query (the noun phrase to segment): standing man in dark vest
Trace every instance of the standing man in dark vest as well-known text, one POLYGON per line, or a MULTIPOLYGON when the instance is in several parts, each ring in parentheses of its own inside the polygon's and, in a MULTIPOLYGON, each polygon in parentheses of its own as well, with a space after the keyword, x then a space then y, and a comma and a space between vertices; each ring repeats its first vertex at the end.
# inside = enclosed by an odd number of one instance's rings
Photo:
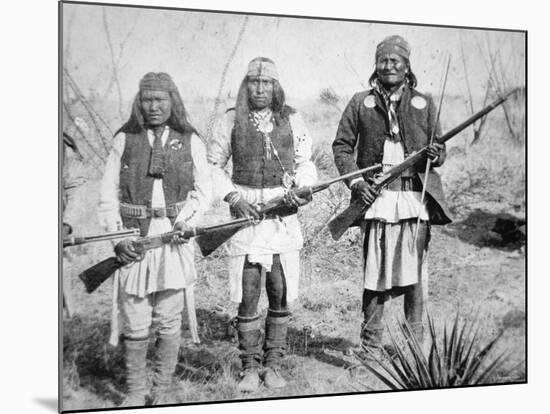
MULTIPOLYGON (((426 258, 431 224, 445 224, 450 222, 439 175, 434 169, 430 170, 427 183, 427 192, 424 202, 420 203, 426 160, 416 165, 377 195, 369 182, 369 175, 351 180, 348 184, 352 191, 352 197, 363 199, 365 203, 372 204, 361 222, 365 230, 364 249, 363 320, 361 332, 362 345, 368 349, 380 347, 383 329, 382 317, 385 302, 391 297, 403 294, 405 316, 417 338, 422 341, 424 301, 427 285, 427 262, 426 258), (417 230, 417 238, 414 244, 414 235, 417 230)), ((375 69, 369 80, 372 89, 354 94, 342 116, 333 145, 334 160, 341 175, 381 162, 385 170, 401 162, 411 153, 427 145, 432 135, 439 136, 440 130, 436 122, 436 110, 432 99, 416 90, 417 80, 411 69, 409 43, 400 36, 389 36, 376 46, 375 69), (357 159, 353 153, 357 149, 357 159)), ((440 167, 445 159, 445 145, 431 144, 428 151, 432 167, 440 167)))
MULTIPOLYGON (((256 206, 284 193, 289 208, 296 212, 297 207, 311 201, 297 197, 291 188, 314 184, 317 179, 316 169, 311 160, 312 142, 303 122, 294 109, 285 104, 285 97, 274 62, 268 58, 260 57, 250 61, 247 73, 240 86, 235 107, 227 111, 215 126, 209 148, 208 160, 213 164, 213 174, 219 196, 227 202, 234 217, 258 218, 256 206), (233 164, 232 177, 228 176, 223 169, 231 157, 233 164)), ((300 263, 298 254, 304 242, 296 213, 282 218, 267 218, 260 223, 239 231, 228 243, 231 300, 240 304, 238 310, 238 329, 240 356, 242 363, 242 378, 237 388, 244 392, 254 392, 259 386, 261 373, 265 386, 272 388, 284 387, 286 383, 279 372, 280 361, 285 354, 289 313, 288 303, 297 297, 300 263), (260 296, 262 272, 266 274, 266 289, 269 305, 265 327, 265 341, 261 343, 261 324, 257 309, 260 296), (259 371, 262 363, 265 369, 259 371), (263 362, 261 354, 263 344, 263 362)))
MULTIPOLYGON (((142 236, 159 234, 176 229, 183 230, 196 224, 209 204, 211 183, 205 145, 188 120, 186 111, 177 88, 167 73, 147 73, 140 82, 129 119, 116 134, 101 185, 100 208, 100 221, 108 231, 120 228, 139 228, 142 236)), ((193 244, 180 237, 175 237, 173 243, 147 251, 142 258, 133 250, 130 239, 122 240, 115 248, 118 259, 125 265, 115 276, 111 344, 117 344, 120 321, 124 340, 128 391, 124 406, 144 406, 146 394, 146 359, 151 325, 157 329, 152 396, 154 404, 170 403, 169 388, 176 365, 180 342, 181 318, 184 302, 188 303, 188 312, 194 316, 193 296, 193 285, 196 275, 193 244)))

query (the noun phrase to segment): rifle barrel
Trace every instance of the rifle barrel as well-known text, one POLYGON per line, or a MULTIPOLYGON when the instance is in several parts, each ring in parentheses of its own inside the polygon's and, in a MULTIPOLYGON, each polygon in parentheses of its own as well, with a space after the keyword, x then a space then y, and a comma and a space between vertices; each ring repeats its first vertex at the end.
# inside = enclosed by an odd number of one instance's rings
POLYGON ((517 92, 519 88, 516 88, 502 96, 480 111, 470 117, 460 124, 443 135, 437 140, 439 143, 443 143, 450 139, 470 125, 479 119, 483 117, 493 110, 505 101, 511 95, 517 92))
MULTIPOLYGON (((453 137, 480 118, 486 115, 505 101, 509 96, 518 90, 514 89, 498 99, 454 128, 443 135, 437 140, 441 143, 445 142, 453 137)), ((412 154, 400 164, 396 165, 390 170, 386 172, 387 175, 378 183, 380 187, 393 181, 395 175, 398 175, 405 170, 417 162, 423 155, 427 151, 427 147, 424 147, 412 154)))
POLYGON ((109 240, 123 237, 134 236, 139 235, 139 230, 136 231, 113 234, 97 235, 82 237, 82 239, 88 242, 98 241, 109 240))
POLYGON ((92 242, 103 241, 139 235, 139 229, 130 229, 128 230, 124 230, 105 233, 87 236, 70 236, 63 239, 63 247, 78 245, 92 242))
POLYGON ((378 164, 358 170, 342 175, 314 185, 313 188, 318 187, 318 185, 321 189, 327 187, 332 184, 346 179, 355 177, 367 172, 379 169, 382 167, 382 164, 378 164))
POLYGON ((211 225, 198 228, 196 228, 196 234, 199 235, 212 230, 216 230, 222 228, 227 228, 250 222, 250 218, 240 218, 228 222, 211 225))

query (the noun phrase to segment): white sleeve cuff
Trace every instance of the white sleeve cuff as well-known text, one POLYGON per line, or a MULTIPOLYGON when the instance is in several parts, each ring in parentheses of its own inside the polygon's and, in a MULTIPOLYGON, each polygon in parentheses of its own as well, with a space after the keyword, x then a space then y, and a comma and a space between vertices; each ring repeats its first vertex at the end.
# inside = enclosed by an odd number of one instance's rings
POLYGON ((350 190, 352 186, 358 182, 364 181, 365 180, 361 177, 357 177, 353 179, 352 179, 350 183, 349 184, 349 185, 350 190))

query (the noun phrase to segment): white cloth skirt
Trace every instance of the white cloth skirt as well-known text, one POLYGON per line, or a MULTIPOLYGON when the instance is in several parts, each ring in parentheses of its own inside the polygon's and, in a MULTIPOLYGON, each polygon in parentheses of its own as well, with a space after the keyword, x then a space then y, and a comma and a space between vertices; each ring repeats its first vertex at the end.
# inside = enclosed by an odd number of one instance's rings
POLYGON ((388 223, 372 220, 366 221, 366 226, 364 246, 364 289, 376 291, 386 291, 396 287, 403 287, 421 282, 427 287, 428 268, 426 259, 429 234, 428 223, 421 221, 416 242, 413 246, 417 218, 399 221, 398 223, 388 223))
MULTIPOLYGON (((196 271, 194 261, 194 244, 192 240, 188 243, 178 245, 170 243, 158 248, 152 249, 146 252, 142 261, 132 263, 120 269, 119 279, 120 287, 128 294, 135 295, 142 298, 151 293, 168 289, 181 289, 193 284, 196 277, 196 271)), ((147 236, 157 235, 172 231, 172 226, 169 218, 155 218, 151 220, 147 236)))

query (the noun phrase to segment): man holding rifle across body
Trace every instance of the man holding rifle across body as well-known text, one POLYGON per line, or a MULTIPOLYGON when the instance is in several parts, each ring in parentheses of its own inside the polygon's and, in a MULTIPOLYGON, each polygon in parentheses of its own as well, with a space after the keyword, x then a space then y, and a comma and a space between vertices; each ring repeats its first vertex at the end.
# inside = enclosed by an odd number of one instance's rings
MULTIPOLYGON (((382 345, 384 303, 390 298, 403 294, 405 316, 417 338, 422 342, 424 330, 423 324, 424 300, 423 283, 427 286, 427 265, 426 256, 430 235, 430 224, 445 224, 450 222, 439 175, 433 169, 429 171, 425 200, 421 204, 422 180, 427 161, 425 157, 379 192, 372 185, 372 174, 365 174, 364 178, 356 178, 348 181, 353 200, 361 199, 369 207, 357 223, 365 229, 364 250, 363 321, 361 327, 361 343, 366 350, 374 350, 382 345)), ((410 46, 404 38, 394 35, 386 38, 376 46, 375 69, 369 80, 372 89, 355 94, 347 106, 342 116, 333 145, 336 166, 341 174, 381 162, 385 171, 400 163, 411 153, 428 145, 426 153, 433 167, 440 167, 445 159, 445 145, 436 143, 430 144, 431 137, 440 135, 435 106, 431 98, 418 92, 415 88, 417 81, 410 64, 410 46), (357 160, 353 154, 357 147, 357 160)))
POLYGON ((311 160, 312 142, 303 122, 294 109, 285 104, 285 97, 274 62, 268 58, 260 57, 249 62, 247 73, 240 86, 235 108, 228 110, 216 125, 209 147, 208 159, 213 165, 213 173, 220 195, 229 205, 233 216, 260 219, 256 207, 284 194, 289 215, 282 217, 265 217, 260 224, 247 227, 235 234, 228 244, 231 300, 240 304, 238 310, 238 334, 242 365, 242 378, 237 388, 244 392, 253 392, 259 388, 261 373, 265 386, 272 388, 284 387, 285 381, 278 372, 280 362, 285 353, 289 312, 287 303, 298 297, 299 255, 303 240, 296 212, 297 207, 308 203, 312 197, 298 197, 292 188, 313 185, 317 178, 316 168, 311 160), (269 304, 265 328, 265 340, 263 344, 263 364, 265 368, 260 372, 262 363, 260 321, 257 310, 261 289, 261 273, 266 272, 266 288, 269 304), (225 173, 224 168, 231 157, 233 164, 232 178, 225 173))
MULTIPOLYGON (((148 73, 141 79, 129 119, 116 134, 101 185, 100 206, 100 221, 109 232, 121 227, 140 229, 141 236, 151 236, 175 230, 184 231, 195 224, 209 205, 211 184, 205 144, 190 123, 178 89, 167 73, 148 73)), ((115 273, 111 344, 118 342, 118 320, 120 315, 125 348, 126 378, 128 393, 122 406, 144 406, 146 396, 146 356, 149 343, 150 327, 154 324, 157 328, 152 396, 154 404, 170 403, 169 390, 177 360, 180 343, 181 317, 185 299, 189 314, 194 316, 193 285, 196 275, 193 244, 177 233, 172 242, 140 254, 135 250, 131 239, 122 240, 115 248, 118 260, 125 265, 115 273)))

